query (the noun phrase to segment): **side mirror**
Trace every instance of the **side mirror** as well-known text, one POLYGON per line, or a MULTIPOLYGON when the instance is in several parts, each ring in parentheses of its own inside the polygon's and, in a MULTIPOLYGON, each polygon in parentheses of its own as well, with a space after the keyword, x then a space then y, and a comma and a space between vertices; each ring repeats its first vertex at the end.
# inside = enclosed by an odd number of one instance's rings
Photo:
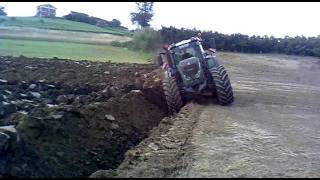
POLYGON ((215 40, 214 38, 210 38, 209 41, 210 48, 215 49, 216 49, 216 45, 215 40))

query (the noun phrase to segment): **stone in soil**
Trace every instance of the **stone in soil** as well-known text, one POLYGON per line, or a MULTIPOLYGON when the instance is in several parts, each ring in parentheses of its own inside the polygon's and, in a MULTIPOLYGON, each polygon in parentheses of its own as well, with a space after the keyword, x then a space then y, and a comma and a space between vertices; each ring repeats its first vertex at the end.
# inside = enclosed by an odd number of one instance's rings
POLYGON ((132 93, 136 93, 141 94, 143 92, 140 90, 131 90, 132 93))
POLYGON ((23 111, 19 111, 17 112, 25 115, 26 115, 29 113, 26 111, 21 110, 23 111))
POLYGON ((115 119, 113 115, 109 114, 105 115, 105 117, 107 120, 114 121, 115 119))
POLYGON ((20 93, 19 96, 21 98, 27 98, 29 96, 26 94, 20 93))
POLYGON ((33 103, 33 101, 31 100, 26 99, 22 99, 20 100, 26 103, 33 103))
POLYGON ((11 91, 7 90, 3 91, 8 95, 11 95, 13 93, 11 91))
POLYGON ((8 81, 4 79, 0 79, 0 85, 5 85, 9 82, 8 81))
POLYGON ((47 84, 47 86, 49 89, 53 89, 57 87, 55 85, 47 84))
POLYGON ((52 104, 48 104, 46 105, 50 108, 58 107, 58 105, 52 104))
POLYGON ((159 148, 156 144, 152 143, 151 143, 147 146, 150 148, 155 151, 159 150, 159 148))
POLYGON ((50 116, 53 118, 56 119, 60 119, 64 116, 61 114, 55 114, 50 116))
POLYGON ((16 127, 15 129, 14 125, 10 125, 6 126, 0 126, 0 131, 4 131, 2 130, 11 132, 16 133, 17 132, 16 127))
POLYGON ((33 97, 38 99, 41 98, 41 94, 37 92, 30 92, 30 93, 33 97))
POLYGON ((31 84, 29 87, 29 89, 34 89, 36 86, 36 84, 31 84))
POLYGON ((50 113, 50 117, 52 117, 54 119, 62 119, 64 115, 64 112, 62 111, 55 111, 50 113))

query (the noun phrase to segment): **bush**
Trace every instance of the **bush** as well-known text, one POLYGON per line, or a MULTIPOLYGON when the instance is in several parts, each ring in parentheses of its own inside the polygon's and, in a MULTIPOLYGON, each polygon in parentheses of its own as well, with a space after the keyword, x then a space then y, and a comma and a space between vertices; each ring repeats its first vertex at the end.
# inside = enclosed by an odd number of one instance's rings
POLYGON ((113 20, 109 22, 111 28, 112 27, 120 27, 121 26, 121 22, 119 20, 115 19, 113 19, 113 20))
POLYGON ((119 47, 125 47, 125 44, 118 41, 113 41, 109 44, 112 46, 119 47))
POLYGON ((161 36, 159 32, 153 29, 148 27, 141 30, 138 30, 134 32, 133 39, 131 42, 127 42, 127 47, 132 49, 135 50, 140 50, 148 52, 156 51, 161 46, 162 40, 161 36))

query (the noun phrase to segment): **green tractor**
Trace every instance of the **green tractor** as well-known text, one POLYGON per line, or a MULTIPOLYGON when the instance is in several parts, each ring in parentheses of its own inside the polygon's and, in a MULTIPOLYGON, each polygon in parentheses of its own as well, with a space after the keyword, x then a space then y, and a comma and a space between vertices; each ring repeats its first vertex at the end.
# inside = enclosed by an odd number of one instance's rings
MULTIPOLYGON (((162 80, 162 84, 170 114, 177 113, 190 97, 189 94, 200 94, 204 92, 211 92, 213 96, 217 98, 217 102, 221 105, 229 105, 234 101, 233 90, 227 73, 225 69, 217 60, 214 55, 215 51, 204 50, 200 39, 196 37, 191 37, 193 38, 176 43, 164 47, 164 51, 159 54, 157 61, 159 66, 161 66, 164 71, 164 75, 162 80)), ((208 43, 211 48, 215 49, 215 42, 213 38, 208 43)))

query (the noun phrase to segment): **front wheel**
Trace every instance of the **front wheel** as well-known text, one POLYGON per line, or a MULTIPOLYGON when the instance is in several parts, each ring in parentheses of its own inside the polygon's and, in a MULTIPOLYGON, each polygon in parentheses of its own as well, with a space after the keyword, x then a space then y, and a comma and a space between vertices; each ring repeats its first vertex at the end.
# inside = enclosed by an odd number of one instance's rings
POLYGON ((179 112, 179 111, 183 105, 182 97, 181 96, 180 91, 175 78, 174 77, 170 77, 167 75, 166 74, 162 81, 163 85, 163 88, 168 106, 169 114, 173 114, 179 112))
POLYGON ((222 65, 220 65, 210 69, 210 73, 212 77, 214 86, 213 94, 214 92, 217 97, 218 103, 221 105, 228 105, 232 103, 234 101, 233 90, 231 86, 230 80, 226 71, 222 65))

